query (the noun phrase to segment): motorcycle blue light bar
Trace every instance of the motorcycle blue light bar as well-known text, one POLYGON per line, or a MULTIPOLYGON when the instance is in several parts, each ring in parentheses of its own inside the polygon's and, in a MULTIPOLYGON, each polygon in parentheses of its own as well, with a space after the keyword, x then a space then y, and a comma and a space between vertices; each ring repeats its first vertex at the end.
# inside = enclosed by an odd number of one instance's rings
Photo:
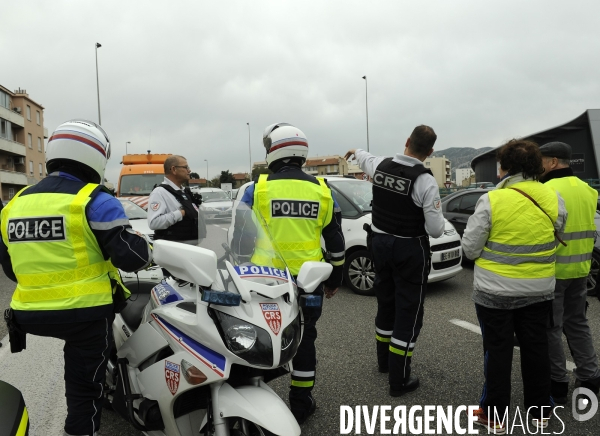
POLYGON ((321 307, 322 303, 322 297, 318 295, 303 295, 301 298, 300 302, 300 306, 303 307, 321 307))
POLYGON ((241 295, 230 292, 226 292, 205 290, 202 293, 202 301, 212 304, 224 306, 239 306, 241 302, 241 295))

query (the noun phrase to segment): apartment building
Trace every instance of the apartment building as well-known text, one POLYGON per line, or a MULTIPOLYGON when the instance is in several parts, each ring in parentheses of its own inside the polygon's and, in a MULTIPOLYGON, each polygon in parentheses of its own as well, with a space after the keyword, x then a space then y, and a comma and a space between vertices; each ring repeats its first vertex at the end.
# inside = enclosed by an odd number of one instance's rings
POLYGON ((471 180, 469 179, 476 174, 475 173, 471 168, 459 168, 461 169, 456 169, 456 185, 459 186, 463 186, 463 181, 467 180, 471 180))
POLYGON ((314 176, 333 175, 348 175, 348 162, 342 157, 338 155, 331 155, 333 156, 313 157, 308 157, 305 164, 302 169, 305 172, 314 176))
POLYGON ((47 130, 43 124, 43 106, 31 99, 25 90, 19 89, 13 92, 0 85, 0 194, 5 201, 10 199, 23 187, 39 182, 46 175, 45 164, 45 145, 44 140, 48 137, 47 130))
POLYGON ((428 157, 424 162, 424 166, 432 171, 434 177, 439 187, 445 187, 445 183, 452 184, 451 175, 451 165, 450 160, 443 156, 441 157, 428 157))

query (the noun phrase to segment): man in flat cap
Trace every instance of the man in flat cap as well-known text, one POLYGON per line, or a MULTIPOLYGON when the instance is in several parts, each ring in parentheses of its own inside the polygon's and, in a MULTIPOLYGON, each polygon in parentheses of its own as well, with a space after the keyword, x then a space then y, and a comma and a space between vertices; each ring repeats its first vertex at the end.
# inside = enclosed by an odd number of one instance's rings
POLYGON ((566 336, 577 367, 575 371, 576 385, 586 388, 598 395, 600 387, 600 373, 598 362, 586 316, 587 279, 590 269, 596 227, 594 221, 598 197, 598 192, 574 175, 570 166, 571 146, 562 142, 551 142, 540 146, 544 171, 541 181, 556 190, 564 200, 568 215, 563 239, 568 246, 559 245, 556 254, 556 273, 555 297, 553 304, 554 325, 548 329, 548 337, 551 368, 551 392, 556 403, 566 405, 569 381, 562 342, 562 331, 566 336))

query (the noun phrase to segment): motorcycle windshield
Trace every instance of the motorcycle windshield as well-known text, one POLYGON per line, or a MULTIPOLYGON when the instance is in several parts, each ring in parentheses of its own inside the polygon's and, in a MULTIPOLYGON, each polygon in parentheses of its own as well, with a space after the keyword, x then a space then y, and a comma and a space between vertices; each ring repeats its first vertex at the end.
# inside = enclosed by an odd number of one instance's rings
POLYGON ((273 239, 266 221, 260 211, 251 208, 244 203, 240 202, 233 212, 231 225, 228 231, 228 240, 229 260, 234 266, 239 275, 244 278, 257 277, 274 278, 275 282, 267 283, 275 285, 282 280, 289 280, 286 272, 287 266, 277 242, 273 239))

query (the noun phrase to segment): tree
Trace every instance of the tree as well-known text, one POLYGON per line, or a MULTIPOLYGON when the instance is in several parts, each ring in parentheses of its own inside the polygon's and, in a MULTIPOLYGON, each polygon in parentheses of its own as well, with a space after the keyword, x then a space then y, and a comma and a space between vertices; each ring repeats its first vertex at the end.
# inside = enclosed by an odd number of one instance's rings
POLYGON ((224 170, 226 171, 222 171, 219 180, 220 178, 220 183, 234 183, 234 179, 233 174, 228 171, 230 170, 224 170))
POLYGON ((216 177, 215 177, 209 181, 209 186, 212 187, 220 188, 220 177, 218 176, 216 177))
POLYGON ((190 173, 190 178, 193 179, 200 179, 200 177, 198 173, 194 172, 190 173))
POLYGON ((266 167, 254 167, 252 170, 252 180, 254 180, 258 179, 259 175, 262 174, 272 174, 272 171, 266 167))

